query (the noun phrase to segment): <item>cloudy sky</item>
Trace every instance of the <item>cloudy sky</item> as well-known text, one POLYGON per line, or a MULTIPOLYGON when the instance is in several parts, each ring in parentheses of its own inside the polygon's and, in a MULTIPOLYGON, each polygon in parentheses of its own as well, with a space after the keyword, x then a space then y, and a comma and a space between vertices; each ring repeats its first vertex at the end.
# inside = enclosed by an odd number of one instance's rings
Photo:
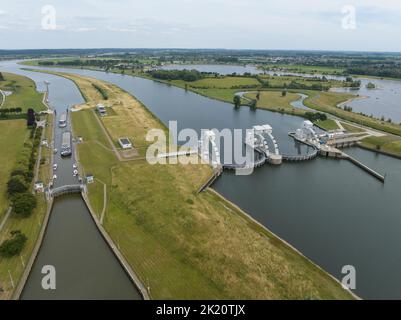
POLYGON ((397 0, 199 0, 64 0, 16 0, 10 1, 0 0, 0 49, 42 48, 96 48, 103 47, 136 48, 140 47, 157 48, 167 47, 182 48, 286 49, 380 51, 401 51, 401 1, 397 0))

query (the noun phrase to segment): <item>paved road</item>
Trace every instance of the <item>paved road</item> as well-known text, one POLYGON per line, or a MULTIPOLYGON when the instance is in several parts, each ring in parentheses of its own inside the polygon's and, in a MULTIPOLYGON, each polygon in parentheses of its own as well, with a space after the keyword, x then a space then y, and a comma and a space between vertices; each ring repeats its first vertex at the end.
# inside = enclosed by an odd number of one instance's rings
POLYGON ((0 93, 2 96, 2 101, 0 105, 0 109, 4 104, 6 99, 6 97, 5 93, 1 90, 0 89, 0 93))
POLYGON ((5 216, 0 224, 0 232, 1 232, 10 215, 12 210, 12 209, 13 208, 9 207, 7 212, 5 216))

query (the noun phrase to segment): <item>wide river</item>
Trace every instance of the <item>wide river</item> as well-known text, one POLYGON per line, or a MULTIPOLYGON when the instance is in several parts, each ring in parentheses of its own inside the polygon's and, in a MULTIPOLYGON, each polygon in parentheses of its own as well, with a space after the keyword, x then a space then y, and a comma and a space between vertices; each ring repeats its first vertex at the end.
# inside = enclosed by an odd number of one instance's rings
MULTIPOLYGON (((278 167, 267 166, 257 169, 251 176, 237 176, 231 173, 224 173, 214 186, 216 190, 245 210, 256 219, 295 247, 338 279, 342 279, 341 268, 347 264, 356 267, 356 293, 364 298, 401 299, 401 253, 397 248, 401 240, 401 160, 355 148, 346 151, 385 175, 387 181, 383 184, 347 161, 320 158, 305 163, 285 163, 278 167)), ((292 154, 307 152, 306 148, 298 146, 286 134, 302 124, 302 118, 259 110, 253 111, 245 107, 236 110, 230 104, 206 98, 181 89, 145 79, 116 74, 85 70, 57 69, 66 72, 90 76, 116 84, 138 98, 158 117, 166 124, 171 120, 177 120, 179 128, 193 128, 197 130, 208 128, 249 128, 253 125, 270 123, 283 153, 292 154)), ((39 88, 43 88, 41 80, 50 79, 50 92, 59 91, 69 106, 77 102, 70 88, 71 82, 65 79, 61 80, 65 85, 56 87, 50 76, 20 70, 20 66, 4 61, 0 66, 2 70, 25 74, 37 81, 39 88)), ((46 239, 40 254, 46 254, 55 249, 46 239)), ((66 249, 66 266, 70 261, 70 252, 66 249)), ((63 228, 49 224, 48 235, 52 228, 63 228)), ((57 250, 65 250, 60 246, 57 250)))

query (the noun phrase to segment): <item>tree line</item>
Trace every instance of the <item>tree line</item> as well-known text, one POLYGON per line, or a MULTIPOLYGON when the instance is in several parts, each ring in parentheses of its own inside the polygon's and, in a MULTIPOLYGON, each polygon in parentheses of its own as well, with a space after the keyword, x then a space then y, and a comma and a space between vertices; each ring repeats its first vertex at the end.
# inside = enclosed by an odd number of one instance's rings
MULTIPOLYGON (((21 218, 25 218, 29 217, 37 206, 37 198, 29 191, 34 175, 34 169, 38 154, 39 145, 40 145, 43 128, 41 127, 37 127, 33 125, 29 128, 31 129, 29 140, 25 143, 14 168, 10 175, 7 185, 7 197, 9 198, 12 208, 12 214, 17 217, 21 218)), ((5 257, 15 256, 21 252, 28 238, 19 230, 14 230, 10 232, 10 237, 1 243, 0 248, 0 256, 5 257)))
POLYGON ((191 82, 202 79, 204 77, 201 72, 200 72, 196 70, 155 70, 147 72, 154 78, 164 80, 181 80, 191 82))

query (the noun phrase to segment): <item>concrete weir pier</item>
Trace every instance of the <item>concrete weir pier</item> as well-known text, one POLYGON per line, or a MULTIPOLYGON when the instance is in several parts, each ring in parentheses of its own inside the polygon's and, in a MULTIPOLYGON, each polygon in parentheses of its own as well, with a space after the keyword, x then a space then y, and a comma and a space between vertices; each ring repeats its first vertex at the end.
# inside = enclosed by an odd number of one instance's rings
POLYGON ((269 163, 273 165, 279 165, 283 162, 283 158, 280 152, 278 144, 275 138, 272 133, 273 129, 269 124, 253 126, 253 131, 247 133, 245 144, 264 156, 265 158, 265 162, 269 163), (268 141, 272 144, 274 150, 270 151, 268 141))
POLYGON ((313 123, 307 120, 303 122, 302 127, 294 132, 290 132, 289 135, 300 142, 316 149, 315 156, 319 155, 323 157, 327 157, 339 159, 344 159, 348 160, 368 173, 382 182, 385 182, 385 177, 361 162, 338 149, 339 148, 350 147, 356 145, 361 138, 359 135, 351 134, 341 134, 337 136, 331 137, 326 134, 318 135, 313 128, 313 123))
POLYGON ((351 162, 365 171, 382 182, 384 183, 385 181, 385 177, 361 162, 350 155, 344 154, 345 159, 349 160, 351 162))

